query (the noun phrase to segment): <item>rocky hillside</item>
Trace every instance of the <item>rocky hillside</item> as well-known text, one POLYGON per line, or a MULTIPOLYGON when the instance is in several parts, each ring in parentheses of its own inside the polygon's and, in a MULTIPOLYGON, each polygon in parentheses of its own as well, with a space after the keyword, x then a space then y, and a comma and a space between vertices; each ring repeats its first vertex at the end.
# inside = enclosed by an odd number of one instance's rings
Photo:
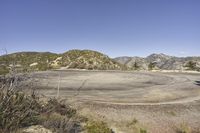
POLYGON ((6 73, 12 68, 17 68, 17 69, 22 71, 33 70, 44 70, 61 68, 66 69, 71 68, 80 69, 84 69, 111 70, 117 70, 126 69, 126 67, 125 66, 118 63, 104 54, 95 51, 87 50, 71 50, 62 54, 58 54, 47 52, 22 52, 16 53, 0 56, 0 73, 6 73))
POLYGON ((67 68, 87 69, 92 70, 92 69, 103 70, 115 70, 126 69, 126 67, 123 67, 125 66, 118 63, 112 59, 108 57, 108 56, 98 52, 89 50, 71 50, 67 52, 62 54, 60 57, 61 66, 63 66, 67 68))
POLYGON ((149 70, 191 70, 200 71, 200 57, 184 57, 186 58, 180 57, 170 56, 163 54, 151 54, 145 58, 137 57, 118 57, 113 60, 115 60, 120 63, 121 63, 125 65, 131 69, 149 70))

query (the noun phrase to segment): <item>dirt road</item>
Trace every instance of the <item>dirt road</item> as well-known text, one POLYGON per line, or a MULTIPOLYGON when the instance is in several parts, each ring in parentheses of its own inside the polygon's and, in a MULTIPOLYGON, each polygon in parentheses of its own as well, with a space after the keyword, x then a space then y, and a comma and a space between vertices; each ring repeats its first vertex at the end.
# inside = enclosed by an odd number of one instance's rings
POLYGON ((39 86, 38 92, 48 97, 57 97, 57 89, 59 85, 59 97, 66 100, 68 102, 76 105, 81 111, 82 115, 91 115, 92 117, 106 121, 116 132, 131 133, 133 132, 131 128, 127 127, 127 123, 131 122, 133 119, 137 119, 143 127, 149 131, 147 132, 158 133, 171 133, 176 132, 176 128, 182 123, 186 123, 191 128, 196 130, 200 124, 200 83, 199 85, 200 78, 200 74, 178 73, 143 72, 101 71, 84 71, 69 70, 65 71, 51 71, 34 73, 33 76, 36 81, 36 85, 39 86))
POLYGON ((84 101, 88 101, 104 103, 117 104, 136 105, 171 104, 176 103, 189 102, 200 99, 200 90, 198 84, 197 84, 200 79, 200 74, 193 74, 171 73, 165 73, 135 72, 121 72, 107 71, 109 72, 101 71, 54 71, 50 72, 42 72, 34 74, 34 76, 38 81, 38 85, 43 88, 47 87, 47 90, 39 90, 44 94, 51 97, 56 96, 57 92, 58 84, 60 88, 60 97, 70 98, 71 97, 76 97, 77 100, 82 102, 84 101))

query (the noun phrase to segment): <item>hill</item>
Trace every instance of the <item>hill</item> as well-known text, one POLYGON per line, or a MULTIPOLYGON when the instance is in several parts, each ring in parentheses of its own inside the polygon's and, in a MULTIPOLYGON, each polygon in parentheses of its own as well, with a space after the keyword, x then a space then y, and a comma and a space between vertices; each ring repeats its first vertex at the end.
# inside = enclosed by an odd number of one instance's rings
POLYGON ((125 67, 107 56, 108 55, 105 55, 96 51, 86 50, 71 50, 67 52, 62 54, 61 59, 61 65, 66 67, 69 68, 86 69, 93 70, 91 69, 104 70, 116 70, 125 69, 125 67))
POLYGON ((17 69, 22 71, 33 70, 42 70, 57 69, 61 68, 64 69, 70 69, 68 68, 74 69, 103 70, 117 70, 126 69, 126 67, 125 66, 118 63, 112 59, 105 55, 96 51, 88 50, 71 50, 61 54, 59 54, 47 52, 22 52, 16 53, 0 56, 0 73, 7 73, 9 69, 13 67, 17 68, 17 69))

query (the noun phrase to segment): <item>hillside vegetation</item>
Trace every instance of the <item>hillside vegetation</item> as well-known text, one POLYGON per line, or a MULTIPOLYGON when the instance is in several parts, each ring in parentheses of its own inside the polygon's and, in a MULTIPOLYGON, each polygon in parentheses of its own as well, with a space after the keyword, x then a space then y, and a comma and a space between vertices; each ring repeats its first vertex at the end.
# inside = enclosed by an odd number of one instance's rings
POLYGON ((17 70, 23 71, 27 71, 38 70, 40 71, 52 69, 57 69, 61 68, 66 69, 72 68, 70 69, 78 69, 99 70, 119 70, 126 69, 126 67, 125 66, 118 63, 107 56, 103 54, 96 51, 86 50, 71 50, 62 54, 58 54, 47 52, 22 52, 16 53, 0 56, 0 72, 1 74, 6 73, 13 67, 17 68, 17 70))
POLYGON ((71 50, 61 54, 52 53, 48 52, 22 52, 16 53, 0 56, 0 74, 5 74, 9 72, 13 68, 18 68, 15 70, 22 71, 41 71, 53 69, 77 69, 98 70, 189 70, 200 71, 200 57, 184 57, 186 58, 180 57, 170 56, 163 54, 152 54, 146 58, 138 57, 118 57, 114 59, 109 58, 108 56, 99 52, 90 50, 71 50))
POLYGON ((116 70, 125 69, 125 67, 116 62, 107 56, 101 53, 95 51, 85 50, 72 50, 67 52, 63 54, 62 53, 61 65, 63 66, 67 66, 69 68, 87 69, 93 70, 91 69, 104 70, 116 70))
POLYGON ((200 57, 179 57, 171 56, 163 54, 151 54, 145 58, 139 57, 118 57, 114 59, 116 61, 122 64, 127 66, 128 68, 132 69, 149 70, 187 70, 200 71, 200 57))

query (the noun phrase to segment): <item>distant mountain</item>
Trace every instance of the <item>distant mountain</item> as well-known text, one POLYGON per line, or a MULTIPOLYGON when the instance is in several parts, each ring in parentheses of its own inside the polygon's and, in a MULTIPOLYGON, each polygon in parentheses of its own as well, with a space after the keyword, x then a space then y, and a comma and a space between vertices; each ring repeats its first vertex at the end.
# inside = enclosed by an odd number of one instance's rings
POLYGON ((113 60, 115 60, 120 63, 124 64, 125 65, 129 68, 132 69, 149 70, 155 69, 158 70, 191 70, 200 71, 200 57, 178 57, 166 55, 161 53, 162 54, 152 54, 146 57, 147 58, 135 57, 118 57, 113 60))
POLYGON ((114 60, 103 54, 96 51, 88 50, 71 50, 62 54, 58 54, 47 52, 22 52, 16 53, 0 56, 0 73, 7 73, 9 69, 13 68, 13 67, 17 68, 17 70, 25 71, 32 70, 40 70, 59 69, 59 68, 66 69, 72 68, 75 69, 86 69, 93 70, 91 69, 100 70, 119 70, 126 69, 127 67, 118 63, 114 60))
POLYGON ((146 64, 148 64, 145 59, 146 58, 138 57, 130 57, 122 56, 124 57, 120 57, 114 58, 115 61, 125 65, 129 68, 131 69, 135 69, 146 70, 148 69, 148 65, 146 64))

